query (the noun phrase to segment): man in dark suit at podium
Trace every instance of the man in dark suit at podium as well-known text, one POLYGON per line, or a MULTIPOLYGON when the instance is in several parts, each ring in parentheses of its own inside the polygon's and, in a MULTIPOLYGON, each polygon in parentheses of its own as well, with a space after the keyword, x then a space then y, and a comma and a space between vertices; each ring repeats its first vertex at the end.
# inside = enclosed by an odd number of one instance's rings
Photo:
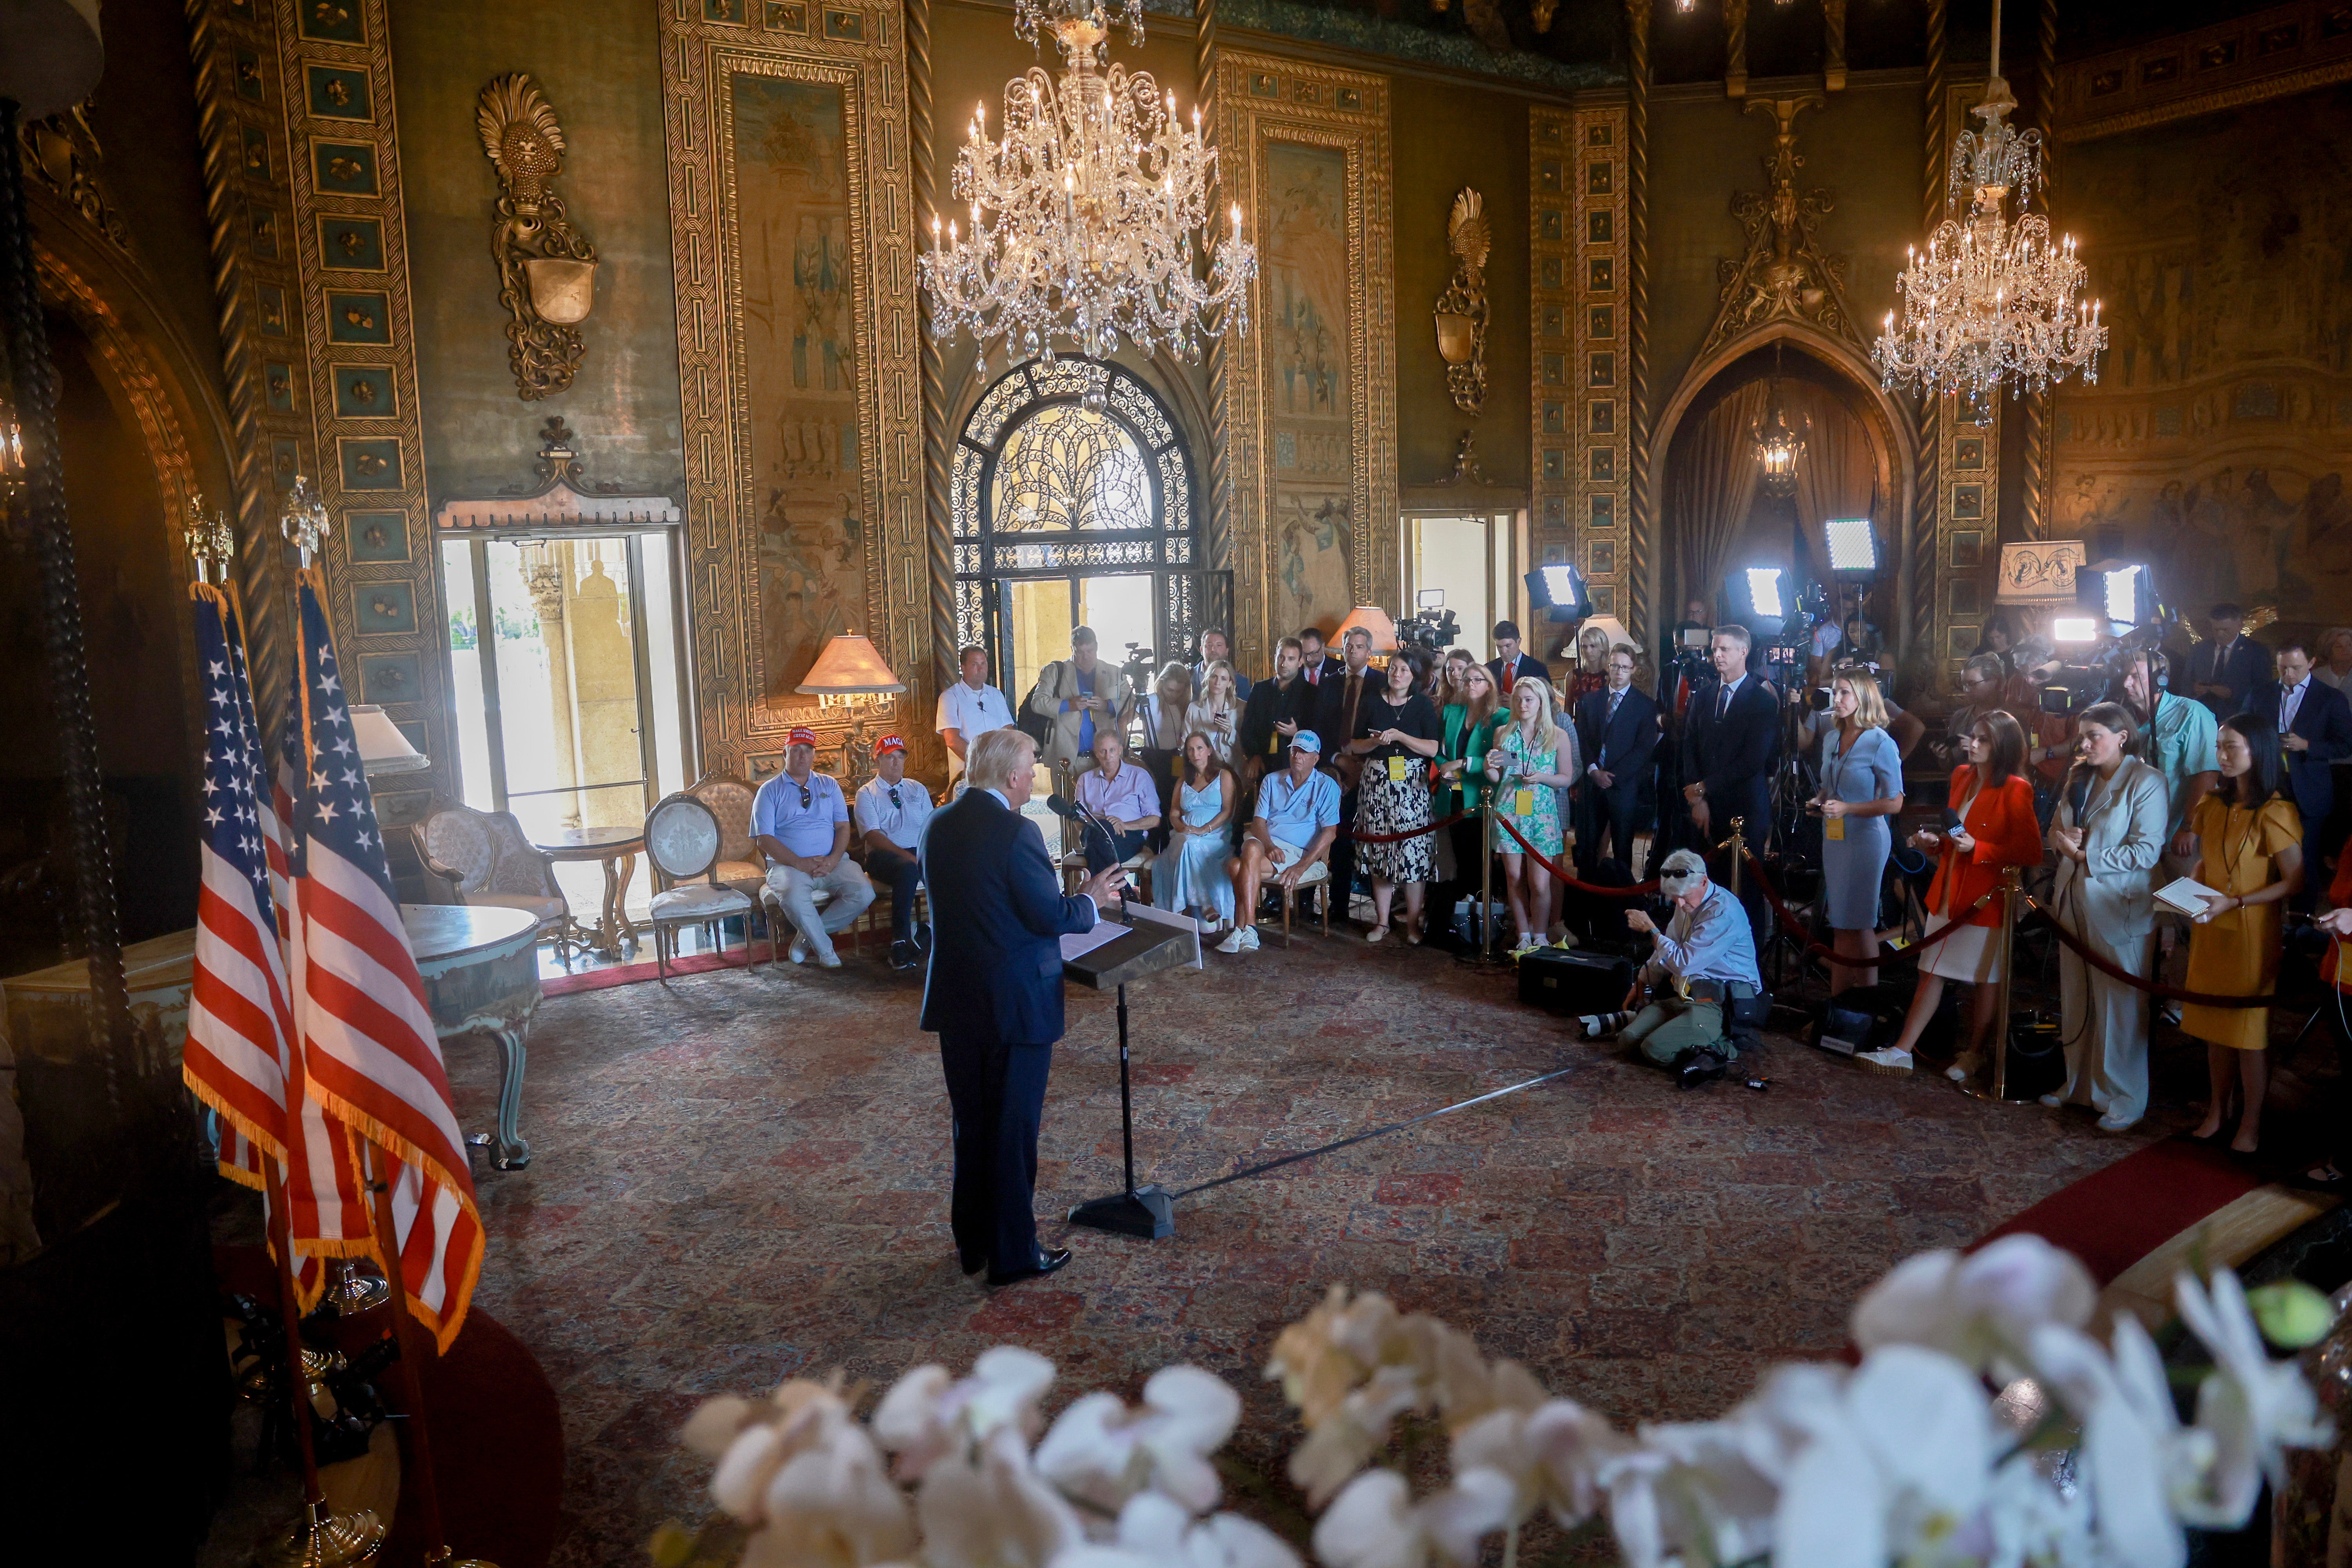
POLYGON ((1632 860, 1633 837, 1644 825, 1640 818, 1640 794, 1649 773, 1661 735, 1656 701, 1633 688, 1634 649, 1622 643, 1609 651, 1605 664, 1607 687, 1588 694, 1577 703, 1574 718, 1580 754, 1589 763, 1580 794, 1584 821, 1578 841, 1579 874, 1591 880, 1601 856, 1605 831, 1611 854, 1630 873, 1637 875, 1632 860))
POLYGON ((1033 1212, 1037 1140, 1054 1042, 1065 1032, 1060 935, 1093 929, 1098 902, 1119 893, 1124 871, 1115 865, 1088 879, 1078 895, 1066 897, 1038 827, 1020 813, 1032 790, 1037 763, 1034 742, 1017 728, 981 735, 971 749, 965 794, 930 819, 921 845, 923 879, 930 893, 934 932, 919 1027, 937 1033, 953 1114, 954 1170, 950 1220, 961 1267, 968 1275, 986 1267, 991 1286, 1053 1272, 1069 1261, 1069 1249, 1040 1250, 1033 1212))

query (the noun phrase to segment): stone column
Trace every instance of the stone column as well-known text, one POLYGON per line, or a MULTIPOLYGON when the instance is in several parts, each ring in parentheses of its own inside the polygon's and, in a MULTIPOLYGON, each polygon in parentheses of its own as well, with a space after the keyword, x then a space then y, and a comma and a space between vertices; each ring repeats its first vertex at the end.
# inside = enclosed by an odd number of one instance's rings
MULTIPOLYGON (((565 612, 571 549, 569 543, 522 546, 524 578, 540 621, 541 640, 548 658, 548 697, 552 718, 557 783, 567 786, 580 782, 573 725, 573 705, 565 612)), ((484 628, 483 645, 489 657, 495 657, 495 637, 488 635, 493 628, 484 628)), ((566 826, 579 826, 577 811, 567 807, 561 817, 566 826)))

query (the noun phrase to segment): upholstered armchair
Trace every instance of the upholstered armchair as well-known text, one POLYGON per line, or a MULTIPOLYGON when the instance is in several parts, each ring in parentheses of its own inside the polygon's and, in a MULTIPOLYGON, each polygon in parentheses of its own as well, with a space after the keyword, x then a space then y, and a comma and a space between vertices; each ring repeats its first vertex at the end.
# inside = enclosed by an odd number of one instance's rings
POLYGON ((429 873, 446 881, 459 904, 522 910, 539 921, 541 936, 563 936, 570 919, 568 903, 553 875, 551 860, 533 847, 512 813, 485 813, 463 805, 447 805, 431 814, 415 832, 420 859, 429 873))
MULTIPOLYGON (((748 891, 719 882, 716 871, 725 836, 715 813, 697 796, 684 793, 665 797, 646 817, 644 838, 656 888, 649 908, 659 977, 667 979, 667 962, 680 927, 698 924, 718 937, 722 921, 749 916, 754 900, 748 891)), ((771 963, 776 959, 775 923, 770 923, 771 963)), ((745 963, 751 963, 747 920, 745 963)))
POLYGON ((751 823, 755 789, 738 776, 714 773, 705 776, 684 793, 707 805, 719 825, 720 838, 718 861, 712 868, 713 878, 719 886, 732 887, 757 900, 765 883, 765 866, 752 840, 751 823))

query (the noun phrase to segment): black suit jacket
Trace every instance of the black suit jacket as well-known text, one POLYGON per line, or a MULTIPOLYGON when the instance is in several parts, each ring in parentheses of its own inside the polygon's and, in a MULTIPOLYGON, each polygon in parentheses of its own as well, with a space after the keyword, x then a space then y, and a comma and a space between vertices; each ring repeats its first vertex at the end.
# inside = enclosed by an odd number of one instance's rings
POLYGON ((1686 734, 1683 782, 1705 784, 1712 834, 1727 831, 1731 816, 1744 816, 1749 841, 1760 844, 1769 827, 1769 776, 1779 740, 1779 703, 1772 689, 1752 673, 1745 679, 1721 721, 1715 714, 1720 687, 1709 685, 1694 693, 1685 716, 1686 734))
MULTIPOLYGON (((2218 646, 2210 640, 2193 648, 2188 666, 2190 673, 2185 683, 2176 674, 2177 688, 2191 692, 2198 684, 2227 684, 2232 695, 2228 699, 2200 699, 2221 717, 2228 717, 2251 706, 2257 688, 2275 684, 2273 657, 2265 645, 2242 633, 2228 646, 2218 646)), ((2275 701, 2265 711, 2274 721, 2277 711, 2275 701)))
POLYGON ((1315 702, 1321 693, 1302 677, 1295 678, 1286 689, 1272 678, 1256 683, 1247 698, 1236 734, 1234 762, 1236 765, 1248 758, 1287 757, 1287 741, 1281 741, 1279 752, 1270 750, 1279 739, 1273 726, 1287 719, 1311 730, 1315 721, 1315 702))
POLYGON ((1621 699, 1614 720, 1606 721, 1610 694, 1606 689, 1589 693, 1578 702, 1574 717, 1580 755, 1587 766, 1601 765, 1622 784, 1637 779, 1651 766, 1660 738, 1657 702, 1637 689, 1629 688, 1621 699))
MULTIPOLYGON (((2333 761, 2352 755, 2352 702, 2340 691, 2310 677, 2290 732, 2310 742, 2307 751, 2284 752, 2285 770, 2299 814, 2314 824, 2326 820, 2333 806, 2333 761)), ((2247 710, 2276 722, 2284 692, 2279 683, 2274 679, 2255 687, 2246 704, 2247 710)), ((2306 846, 2306 856, 2315 855, 2316 847, 2306 846)))
POLYGON ((1362 675, 1356 715, 1343 715, 1349 678, 1344 668, 1327 674, 1320 687, 1317 688, 1312 727, 1322 743, 1322 753, 1327 762, 1339 754, 1347 741, 1356 738, 1361 733, 1361 716, 1386 682, 1382 672, 1368 664, 1362 675))
MULTIPOLYGON (((1549 680, 1549 668, 1541 659, 1523 651, 1510 667, 1511 679, 1515 680, 1524 675, 1549 680)), ((1506 699, 1505 661, 1498 658, 1488 661, 1486 666, 1495 682, 1498 700, 1506 699)))
POLYGON ((1013 1044, 1049 1044, 1062 1037, 1065 1025, 1060 934, 1091 930, 1095 916, 1089 899, 1065 896, 1037 826, 983 789, 972 788, 930 819, 919 847, 924 880, 930 892, 934 933, 919 1026, 924 1030, 1013 1044))
MULTIPOLYGON (((1344 673, 1344 660, 1338 656, 1328 652, 1322 657, 1320 679, 1309 681, 1310 690, 1319 690, 1321 682, 1334 673, 1344 673)), ((1301 674, 1304 679, 1313 673, 1311 667, 1302 665, 1301 674)))

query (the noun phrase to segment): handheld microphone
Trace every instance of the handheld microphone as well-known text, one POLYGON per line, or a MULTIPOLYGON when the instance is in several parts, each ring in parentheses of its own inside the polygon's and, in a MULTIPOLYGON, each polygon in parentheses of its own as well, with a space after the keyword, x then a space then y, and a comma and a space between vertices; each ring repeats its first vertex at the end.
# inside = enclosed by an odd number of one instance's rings
POLYGON ((2077 828, 2081 828, 2091 784, 2092 771, 2087 765, 2078 764, 2070 770, 2068 800, 2074 823, 2077 828))

